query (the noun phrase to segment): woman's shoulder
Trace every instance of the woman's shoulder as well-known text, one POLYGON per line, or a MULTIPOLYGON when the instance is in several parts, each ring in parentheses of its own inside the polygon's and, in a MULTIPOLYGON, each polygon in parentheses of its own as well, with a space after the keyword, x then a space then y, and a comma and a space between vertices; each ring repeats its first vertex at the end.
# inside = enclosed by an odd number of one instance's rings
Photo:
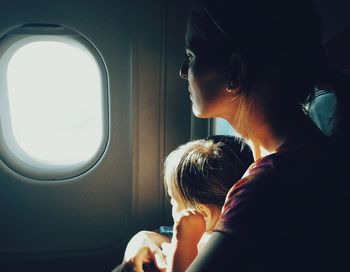
POLYGON ((244 215, 248 212, 251 219, 255 219, 252 210, 254 206, 264 198, 268 197, 267 194, 271 193, 271 182, 275 167, 274 165, 275 157, 276 156, 270 155, 260 159, 252 164, 247 170, 243 177, 231 188, 226 197, 224 205, 222 209, 220 218, 216 225, 215 230, 229 234, 232 234, 234 230, 232 222, 235 222, 234 227, 238 227, 241 223, 246 224, 242 218, 248 218, 244 215))
POLYGON ((260 218, 261 214, 265 214, 266 217, 279 209, 278 206, 284 205, 289 209, 296 209, 297 205, 290 207, 287 205, 309 198, 322 198, 325 191, 332 191, 332 184, 328 183, 336 174, 339 163, 338 159, 332 150, 332 143, 323 138, 318 141, 312 142, 307 142, 282 146, 277 152, 264 157, 256 161, 249 167, 244 175, 231 189, 227 195, 225 203, 222 210, 222 215, 216 229, 228 233, 232 232, 233 225, 236 227, 243 219, 252 218, 260 218))
POLYGON ((276 166, 276 162, 278 162, 279 158, 275 153, 268 155, 259 159, 252 163, 246 171, 243 176, 231 189, 228 195, 232 194, 243 186, 259 183, 259 181, 264 180, 267 175, 271 175, 275 170, 276 166))

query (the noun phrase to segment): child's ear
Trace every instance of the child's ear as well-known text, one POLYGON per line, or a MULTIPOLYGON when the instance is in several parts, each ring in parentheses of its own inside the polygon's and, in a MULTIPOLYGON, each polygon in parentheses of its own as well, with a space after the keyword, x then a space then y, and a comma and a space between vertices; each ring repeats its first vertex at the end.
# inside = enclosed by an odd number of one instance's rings
POLYGON ((212 231, 214 228, 219 217, 221 213, 220 209, 217 206, 213 205, 202 204, 198 204, 197 209, 203 216, 205 220, 206 224, 206 231, 212 231))

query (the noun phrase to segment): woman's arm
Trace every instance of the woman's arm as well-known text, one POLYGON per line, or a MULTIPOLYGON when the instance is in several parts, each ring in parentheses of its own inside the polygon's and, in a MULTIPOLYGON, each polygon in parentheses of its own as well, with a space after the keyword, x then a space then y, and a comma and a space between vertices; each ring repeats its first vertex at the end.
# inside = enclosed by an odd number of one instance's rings
POLYGON ((255 261, 245 259, 245 255, 242 248, 240 248, 238 241, 234 241, 230 235, 220 232, 214 231, 209 240, 198 255, 193 261, 189 267, 185 272, 201 272, 224 271, 235 271, 239 272, 246 271, 250 271, 250 266, 249 262, 255 261))
POLYGON ((192 263, 186 271, 191 272, 217 271, 218 267, 218 264, 223 265, 228 257, 227 251, 229 250, 228 247, 230 239, 226 234, 219 232, 214 232, 211 237, 198 256, 194 259, 192 263))

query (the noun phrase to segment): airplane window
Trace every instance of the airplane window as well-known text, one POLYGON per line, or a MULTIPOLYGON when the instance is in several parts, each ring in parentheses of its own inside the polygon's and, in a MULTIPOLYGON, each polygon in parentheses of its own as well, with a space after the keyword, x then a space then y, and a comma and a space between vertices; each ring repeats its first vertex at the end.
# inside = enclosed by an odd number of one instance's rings
POLYGON ((214 135, 232 135, 237 136, 237 134, 232 127, 225 119, 219 118, 215 118, 213 124, 212 130, 214 135))
POLYGON ((100 158, 106 145, 108 130, 106 107, 108 109, 106 83, 107 78, 105 70, 96 53, 81 40, 73 36, 57 35, 13 35, 0 45, 0 69, 1 75, 0 92, 1 136, 2 156, 8 166, 17 172, 31 178, 48 180, 53 179, 65 179, 86 171, 100 158))

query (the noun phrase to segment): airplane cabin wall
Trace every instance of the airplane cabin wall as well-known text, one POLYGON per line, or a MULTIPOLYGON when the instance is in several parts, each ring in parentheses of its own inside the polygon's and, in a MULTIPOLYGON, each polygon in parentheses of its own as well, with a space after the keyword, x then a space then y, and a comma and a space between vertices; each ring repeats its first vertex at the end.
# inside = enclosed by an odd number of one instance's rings
POLYGON ((151 229, 165 223, 170 223, 169 212, 162 181, 162 168, 164 156, 177 146, 190 138, 191 110, 186 83, 178 77, 178 71, 183 59, 183 39, 185 30, 188 1, 141 0, 97 1, 69 0, 51 1, 0 0, 2 14, 0 18, 0 38, 9 31, 24 24, 51 24, 60 25, 78 32, 92 43, 100 53, 105 63, 108 75, 109 123, 109 137, 107 147, 102 157, 92 169, 74 178, 62 181, 39 181, 22 176, 12 171, 1 159, 0 164, 0 261, 48 258, 62 258, 76 256, 91 256, 122 249, 132 233, 138 230, 147 228, 151 229))

